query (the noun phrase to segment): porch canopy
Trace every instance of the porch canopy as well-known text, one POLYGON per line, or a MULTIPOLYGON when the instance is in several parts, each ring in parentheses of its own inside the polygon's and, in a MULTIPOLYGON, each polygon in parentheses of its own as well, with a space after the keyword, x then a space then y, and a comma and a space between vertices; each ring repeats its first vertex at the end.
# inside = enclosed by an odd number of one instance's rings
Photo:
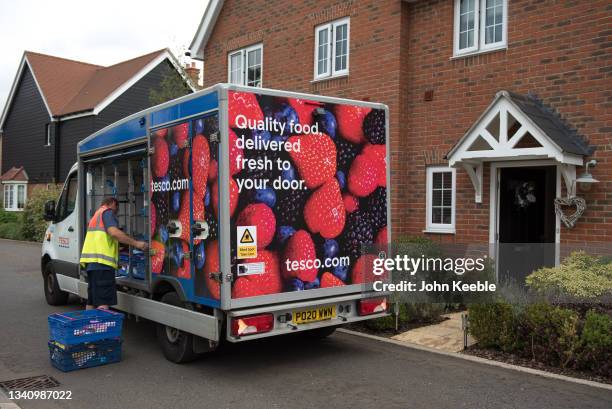
POLYGON ((573 195, 576 166, 582 166, 584 157, 592 154, 592 148, 573 130, 562 121, 554 111, 545 106, 533 95, 521 95, 506 91, 499 91, 490 105, 446 156, 451 167, 461 166, 465 168, 475 188, 475 202, 482 203, 483 162, 518 160, 553 159, 561 165, 562 173, 569 194, 573 195))

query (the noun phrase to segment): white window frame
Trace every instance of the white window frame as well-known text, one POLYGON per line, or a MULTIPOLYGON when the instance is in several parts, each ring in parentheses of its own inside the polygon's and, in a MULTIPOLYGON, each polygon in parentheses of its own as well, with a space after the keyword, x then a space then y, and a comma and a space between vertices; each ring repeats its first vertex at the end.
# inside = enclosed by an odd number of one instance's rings
POLYGON ((454 29, 453 44, 454 56, 461 56, 507 48, 508 9, 508 0, 502 0, 503 13, 502 20, 502 40, 491 44, 485 44, 486 0, 475 0, 474 39, 474 45, 463 49, 459 49, 460 11, 460 0, 455 0, 454 9, 454 29))
POLYGON ((23 211, 25 204, 27 200, 27 183, 18 182, 3 182, 3 194, 4 210, 9 211, 23 211), (18 193, 21 186, 24 194, 23 207, 18 207, 18 193), (12 203, 7 198, 7 194, 9 190, 12 190, 12 203))
POLYGON ((350 17, 346 17, 330 22, 315 27, 314 65, 314 79, 318 80, 348 75, 349 74, 350 52, 350 17), (347 32, 346 69, 335 70, 336 47, 335 47, 337 27, 346 24, 347 32), (319 31, 328 30, 327 65, 327 71, 321 74, 318 73, 319 49, 319 31))
POLYGON ((44 146, 47 146, 45 147, 51 146, 52 137, 51 132, 51 123, 47 123, 45 129, 45 142, 44 146))
POLYGON ((455 217, 456 207, 456 169, 446 166, 433 166, 427 167, 426 174, 426 228, 425 232, 434 233, 447 233, 454 234, 456 221, 455 217), (432 215, 433 183, 433 173, 442 173, 440 172, 452 173, 451 214, 451 224, 436 223, 432 223, 431 219, 432 215))
POLYGON ((228 55, 227 63, 228 83, 232 83, 231 78, 232 69, 231 60, 233 56, 240 55, 241 67, 239 71, 240 75, 239 83, 233 82, 234 84, 243 85, 247 85, 248 77, 248 53, 260 49, 261 60, 260 65, 260 84, 258 87, 263 87, 263 43, 259 43, 254 45, 230 52, 228 55))

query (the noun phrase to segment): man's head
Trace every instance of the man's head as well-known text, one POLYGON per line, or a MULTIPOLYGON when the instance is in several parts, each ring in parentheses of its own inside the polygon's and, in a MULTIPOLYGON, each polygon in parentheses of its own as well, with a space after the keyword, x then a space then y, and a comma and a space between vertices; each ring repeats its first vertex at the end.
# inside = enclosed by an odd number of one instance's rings
POLYGON ((106 197, 102 202, 102 206, 106 206, 110 209, 115 213, 117 213, 118 209, 118 200, 114 197, 106 197))

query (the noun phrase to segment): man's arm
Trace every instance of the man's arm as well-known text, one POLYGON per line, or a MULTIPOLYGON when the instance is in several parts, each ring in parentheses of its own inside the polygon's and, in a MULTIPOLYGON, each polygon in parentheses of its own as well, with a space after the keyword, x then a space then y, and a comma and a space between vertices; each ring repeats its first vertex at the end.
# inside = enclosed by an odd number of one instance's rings
POLYGON ((117 227, 113 226, 107 227, 107 233, 117 240, 121 243, 137 248, 141 250, 145 250, 148 246, 146 242, 142 241, 138 241, 126 234, 117 227))

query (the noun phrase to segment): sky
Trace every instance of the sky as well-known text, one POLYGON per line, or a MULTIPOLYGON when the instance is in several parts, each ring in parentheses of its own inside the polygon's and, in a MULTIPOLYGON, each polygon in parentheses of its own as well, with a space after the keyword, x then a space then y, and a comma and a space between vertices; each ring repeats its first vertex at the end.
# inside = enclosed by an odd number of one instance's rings
POLYGON ((170 48, 175 54, 183 53, 191 42, 203 15, 208 0, 105 0, 100 2, 77 0, 0 0, 0 113, 4 106, 22 56, 25 50, 106 66, 166 47, 170 48))

